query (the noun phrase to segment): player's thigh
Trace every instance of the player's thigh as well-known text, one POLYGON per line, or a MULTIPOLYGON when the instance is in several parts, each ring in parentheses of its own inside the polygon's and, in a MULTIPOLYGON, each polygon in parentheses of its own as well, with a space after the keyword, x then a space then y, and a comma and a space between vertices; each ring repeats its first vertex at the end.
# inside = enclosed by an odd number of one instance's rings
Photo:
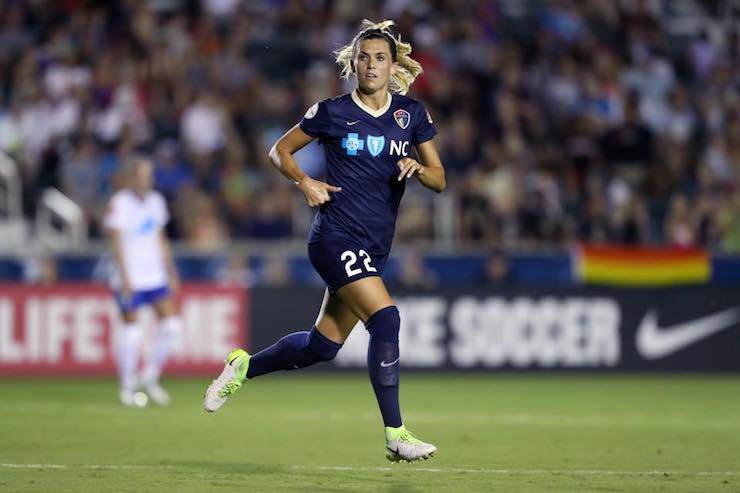
POLYGON ((315 324, 320 333, 331 340, 338 343, 343 344, 359 320, 352 310, 335 294, 331 296, 328 289, 325 292, 323 302, 315 324))
POLYGON ((156 301, 152 305, 158 318, 161 319, 167 318, 176 315, 176 311, 177 311, 175 302, 173 296, 167 296, 156 301))
POLYGON ((370 276, 358 280, 345 285, 338 290, 337 294, 343 303, 348 306, 357 317, 366 323, 370 316, 381 309, 393 305, 394 302, 387 290, 381 277, 377 276, 370 276))
POLYGON ((138 304, 135 292, 127 296, 123 296, 121 292, 114 290, 113 295, 114 299, 118 307, 121 318, 125 323, 129 324, 137 322, 138 304))

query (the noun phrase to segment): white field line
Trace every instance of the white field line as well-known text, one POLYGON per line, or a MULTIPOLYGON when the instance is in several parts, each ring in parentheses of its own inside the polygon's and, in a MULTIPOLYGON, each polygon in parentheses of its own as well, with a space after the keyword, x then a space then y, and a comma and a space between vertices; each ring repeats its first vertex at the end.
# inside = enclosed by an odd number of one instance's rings
POLYGON ((18 464, 0 463, 0 467, 5 468, 18 468, 22 469, 24 468, 28 468, 35 469, 33 468, 42 469, 64 469, 69 466, 57 464, 18 464))
POLYGON ((8 468, 12 469, 16 468, 21 469, 100 469, 123 470, 148 469, 163 469, 177 467, 173 465, 97 465, 93 464, 79 465, 49 464, 35 464, 31 463, 27 464, 21 463, 0 463, 0 468, 8 468))
MULTIPOLYGON (((641 471, 627 470, 571 470, 527 469, 523 470, 511 469, 490 469, 444 468, 416 467, 412 465, 400 465, 393 467, 328 466, 316 466, 293 465, 284 467, 293 470, 368 472, 385 472, 402 471, 406 473, 440 473, 494 475, 575 475, 598 476, 704 476, 732 477, 740 476, 740 471, 677 471, 645 470, 641 471)), ((21 469, 100 469, 121 470, 144 469, 154 470, 159 469, 169 469, 189 466, 167 465, 134 465, 117 464, 104 465, 96 464, 74 465, 52 464, 16 463, 0 463, 0 468, 21 469)))
POLYGON ((633 471, 605 470, 559 470, 537 469, 522 470, 508 469, 480 469, 416 467, 412 465, 405 466, 401 465, 393 467, 366 467, 344 466, 308 466, 292 465, 290 469, 304 470, 349 471, 385 472, 400 471, 407 473, 419 472, 436 473, 455 473, 501 475, 591 475, 618 476, 622 475, 631 476, 669 476, 673 475, 682 476, 740 476, 740 471, 665 471, 655 470, 633 471))

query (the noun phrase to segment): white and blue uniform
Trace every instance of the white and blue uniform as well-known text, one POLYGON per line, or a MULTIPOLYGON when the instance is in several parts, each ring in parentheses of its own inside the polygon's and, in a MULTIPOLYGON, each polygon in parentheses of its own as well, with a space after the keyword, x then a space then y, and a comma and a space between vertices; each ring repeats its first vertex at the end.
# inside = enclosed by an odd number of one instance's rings
POLYGON ((123 312, 129 312, 144 304, 151 304, 169 295, 168 280, 165 255, 162 249, 161 232, 169 220, 169 216, 164 198, 157 191, 150 191, 142 198, 129 189, 123 189, 114 194, 109 203, 104 222, 106 227, 119 233, 120 237, 123 261, 133 293, 129 299, 123 299, 120 292, 121 278, 117 268, 112 275, 111 284, 116 296, 116 300, 123 312))
POLYGON ((314 267, 324 280, 332 293, 345 284, 370 275, 381 275, 391 248, 400 201, 405 190, 406 183, 397 179, 400 172, 397 162, 411 153, 413 147, 429 140, 437 133, 431 117, 420 102, 404 95, 390 95, 384 107, 374 110, 362 103, 357 94, 353 93, 321 101, 310 108, 300 123, 300 128, 307 134, 318 139, 324 150, 327 166, 327 184, 342 187, 342 192, 331 193, 331 201, 321 205, 312 225, 309 237, 309 257, 314 267))

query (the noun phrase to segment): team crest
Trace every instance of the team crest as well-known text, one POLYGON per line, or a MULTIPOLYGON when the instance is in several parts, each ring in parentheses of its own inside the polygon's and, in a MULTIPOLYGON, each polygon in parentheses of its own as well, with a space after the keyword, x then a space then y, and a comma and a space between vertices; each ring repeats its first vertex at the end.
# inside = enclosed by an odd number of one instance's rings
POLYGON ((396 122, 401 128, 405 130, 409 126, 410 122, 410 114, 407 110, 399 109, 393 113, 394 118, 396 122))
POLYGON ((373 157, 377 157, 384 149, 385 140, 384 136, 376 136, 368 135, 366 140, 367 144, 367 148, 370 153, 373 157))

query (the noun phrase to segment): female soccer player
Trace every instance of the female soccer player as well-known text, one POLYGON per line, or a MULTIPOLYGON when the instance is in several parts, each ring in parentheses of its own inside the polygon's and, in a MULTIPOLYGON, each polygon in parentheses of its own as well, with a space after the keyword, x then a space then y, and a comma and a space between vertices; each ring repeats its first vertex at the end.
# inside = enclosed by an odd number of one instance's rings
POLYGON ((206 390, 205 409, 211 413, 220 408, 245 380, 278 370, 292 370, 333 359, 357 322, 361 319, 370 335, 368 351, 368 370, 385 426, 386 455, 390 461, 410 461, 429 458, 437 451, 435 446, 421 441, 403 426, 399 405, 399 313, 381 278, 391 247, 399 205, 408 178, 415 176, 422 185, 437 192, 443 191, 446 185, 444 169, 432 140, 437 131, 422 104, 404 95, 422 69, 410 56, 411 46, 394 37, 388 28, 394 23, 387 20, 378 24, 365 20, 351 43, 335 53, 343 79, 356 75, 357 87, 352 93, 314 104, 299 123, 278 140, 269 153, 273 165, 303 192, 309 207, 320 206, 309 235, 308 252, 312 264, 327 285, 323 303, 316 322, 310 330, 287 335, 272 346, 252 355, 238 348, 229 354, 223 372, 206 390), (316 138, 323 145, 327 163, 327 183, 305 175, 292 155, 316 138), (420 162, 409 156, 412 146, 416 148, 420 162))
POLYGON ((181 331, 182 322, 177 315, 173 295, 178 290, 179 282, 168 240, 164 229, 169 217, 164 198, 152 188, 153 177, 152 164, 148 159, 137 157, 128 162, 124 171, 127 187, 115 193, 110 200, 105 218, 105 225, 110 236, 113 255, 116 267, 111 283, 124 323, 117 340, 117 359, 120 383, 120 399, 123 404, 130 407, 135 405, 134 393, 140 385, 156 404, 165 405, 169 403, 170 396, 159 384, 160 374, 181 331), (144 305, 152 305, 159 320, 159 327, 153 342, 150 358, 140 378, 137 371, 142 335, 142 329, 137 322, 137 310, 144 305))

